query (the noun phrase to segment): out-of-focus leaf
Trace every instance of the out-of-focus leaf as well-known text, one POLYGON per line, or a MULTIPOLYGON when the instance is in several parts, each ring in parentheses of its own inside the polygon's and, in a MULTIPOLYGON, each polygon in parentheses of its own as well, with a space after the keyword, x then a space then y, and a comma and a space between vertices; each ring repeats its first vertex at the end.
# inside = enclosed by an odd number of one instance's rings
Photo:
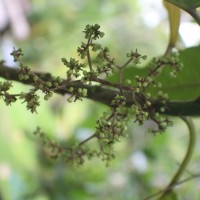
POLYGON ((194 9, 200 7, 200 1, 198 0, 165 0, 179 7, 180 8, 185 9, 183 10, 187 10, 194 9))
MULTIPOLYGON (((162 83, 162 88, 159 89, 162 90, 162 91, 168 93, 170 99, 173 100, 189 100, 194 99, 200 96, 200 58, 199 54, 200 50, 200 46, 189 48, 188 48, 184 50, 180 51, 180 61, 183 63, 184 67, 182 71, 178 73, 177 77, 175 78, 171 78, 170 75, 170 70, 167 66, 159 76, 157 80, 162 83)), ((134 82, 136 74, 137 75, 142 76, 146 75, 148 71, 147 68, 140 69, 135 67, 131 67, 124 70, 123 78, 124 82, 127 78, 134 82)), ((158 92, 158 88, 151 87, 149 91, 154 97, 158 92)), ((117 81, 118 76, 119 75, 115 74, 113 76, 108 79, 112 81, 117 81)))
POLYGON ((158 81, 162 82, 163 87, 162 89, 163 91, 168 93, 170 98, 170 99, 177 100, 190 100, 199 97, 200 93, 200 66, 199 68, 200 62, 200 58, 199 54, 200 50, 200 46, 196 46, 198 47, 194 47, 186 49, 180 52, 180 60, 183 64, 184 66, 183 70, 179 73, 178 74, 176 78, 170 78, 169 75, 169 70, 167 67, 162 73, 160 77, 159 75, 158 81))

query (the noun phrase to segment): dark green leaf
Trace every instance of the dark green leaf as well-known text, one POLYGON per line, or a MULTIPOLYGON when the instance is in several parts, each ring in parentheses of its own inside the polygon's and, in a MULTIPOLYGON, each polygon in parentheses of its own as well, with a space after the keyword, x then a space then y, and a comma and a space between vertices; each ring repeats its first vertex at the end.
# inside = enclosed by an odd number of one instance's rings
POLYGON ((186 49, 180 52, 180 59, 184 66, 183 70, 179 73, 178 74, 176 78, 170 78, 168 74, 169 74, 169 69, 164 70, 161 75, 158 79, 161 83, 162 82, 163 87, 162 91, 163 90, 169 94, 170 99, 175 100, 189 100, 194 99, 200 96, 200 46, 196 47, 194 47, 186 49))
POLYGON ((200 1, 198 0, 165 0, 175 5, 180 8, 184 9, 185 10, 189 10, 194 9, 200 7, 200 1))
MULTIPOLYGON (((161 82, 163 87, 159 89, 164 92, 168 93, 170 100, 191 100, 196 98, 200 96, 200 46, 189 48, 188 48, 184 50, 180 51, 180 59, 184 66, 182 71, 178 73, 177 77, 175 78, 171 78, 170 75, 170 69, 167 67, 164 69, 157 79, 160 83, 161 82)), ((143 76, 144 76, 148 73, 147 68, 140 69, 135 67, 130 67, 124 70, 124 72, 123 77, 124 83, 126 79, 131 79, 134 83, 135 77, 136 75, 143 76)), ((149 91, 151 92, 153 96, 157 95, 159 88, 155 88, 151 87, 149 91)), ((112 81, 117 81, 118 76, 115 73, 113 76, 108 79, 112 81)))

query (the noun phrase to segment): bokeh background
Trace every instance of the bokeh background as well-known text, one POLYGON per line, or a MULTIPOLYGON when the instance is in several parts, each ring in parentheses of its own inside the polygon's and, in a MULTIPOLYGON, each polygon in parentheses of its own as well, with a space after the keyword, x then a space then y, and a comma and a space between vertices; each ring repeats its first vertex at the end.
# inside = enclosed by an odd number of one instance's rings
MULTIPOLYGON (((149 195, 164 188, 178 167, 186 150, 187 144, 187 128, 181 120, 173 118, 174 126, 168 129, 164 134, 153 136, 147 132, 148 122, 140 128, 133 122, 128 130, 129 136, 116 145, 116 158, 108 167, 98 158, 88 161, 81 168, 62 161, 52 161, 46 156, 43 146, 33 134, 37 126, 41 127, 49 137, 63 144, 68 144, 72 141, 80 141, 94 132, 95 121, 107 107, 88 100, 71 104, 66 103, 67 96, 56 95, 48 103, 41 98, 38 114, 33 114, 27 111, 24 104, 19 102, 10 107, 5 106, 4 102, 0 101, 0 199, 5 200, 99 200, 118 200, 143 199, 149 195)), ((24 62, 34 70, 44 72, 50 72, 57 76, 65 77, 65 68, 62 64, 61 58, 77 57, 76 48, 84 40, 82 31, 87 24, 100 24, 105 36, 100 42, 111 49, 111 53, 121 64, 126 59, 125 52, 137 49, 143 54, 147 54, 149 59, 161 55, 165 50, 168 40, 168 28, 167 15, 160 0, 142 1, 138 0, 75 0, 71 1, 67 0, 52 1, 46 0, 0 0, 0 59, 4 59, 9 67, 18 67, 10 55, 14 47, 21 47, 25 53, 24 62)), ((181 38, 178 47, 183 48, 198 44, 200 40, 200 33, 198 28, 186 13, 182 18, 182 23, 180 29, 181 38)), ((182 199, 196 199, 200 198, 200 179, 195 179, 182 185, 177 190, 182 199)), ((200 145, 197 145, 193 159, 187 172, 185 172, 185 177, 199 172, 200 158, 198 154, 200 145)), ((17 82, 12 90, 17 92, 25 91, 30 88, 17 82)), ((198 138, 196 143, 200 144, 198 138)), ((198 118, 196 122, 198 126, 198 118)))

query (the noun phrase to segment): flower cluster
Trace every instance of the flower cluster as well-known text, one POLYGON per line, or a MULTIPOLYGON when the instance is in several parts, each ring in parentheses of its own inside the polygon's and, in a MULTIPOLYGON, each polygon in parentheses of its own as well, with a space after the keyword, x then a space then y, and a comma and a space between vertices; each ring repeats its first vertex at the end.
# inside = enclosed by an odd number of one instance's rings
POLYGON ((135 76, 135 80, 129 80, 128 78, 124 84, 123 79, 123 74, 124 70, 131 62, 135 65, 140 63, 147 58, 146 55, 141 55, 137 49, 127 54, 127 60, 123 65, 118 65, 110 55, 109 49, 95 42, 98 39, 103 37, 104 33, 100 31, 100 26, 96 24, 94 25, 87 25, 84 31, 86 42, 82 42, 77 51, 80 61, 73 58, 68 59, 64 58, 61 59, 66 68, 66 74, 64 78, 56 77, 49 75, 45 77, 38 73, 32 72, 30 68, 24 65, 21 59, 23 53, 21 49, 15 50, 10 54, 14 57, 14 61, 19 62, 20 68, 18 76, 19 80, 23 82, 30 83, 33 87, 27 92, 23 92, 19 94, 10 94, 8 90, 12 87, 12 83, 8 81, 4 82, 0 82, 0 95, 8 105, 19 99, 26 103, 27 109, 34 113, 40 104, 38 91, 42 92, 44 96, 44 100, 49 100, 55 92, 63 90, 70 95, 66 100, 70 103, 81 100, 89 95, 88 87, 92 92, 97 84, 106 88, 110 88, 114 91, 109 104, 110 108, 105 112, 101 118, 96 121, 96 129, 93 135, 73 147, 62 147, 56 143, 49 140, 41 130, 37 129, 35 132, 41 139, 43 143, 51 149, 51 157, 56 158, 63 158, 64 160, 74 162, 78 165, 84 164, 85 157, 89 159, 95 156, 99 157, 108 163, 114 156, 114 144, 126 136, 126 131, 130 121, 138 122, 140 126, 147 120, 152 120, 157 124, 157 128, 150 132, 163 132, 172 123, 169 119, 161 116, 165 111, 169 96, 161 91, 162 86, 161 83, 157 82, 157 78, 165 66, 171 68, 171 75, 174 77, 182 68, 177 54, 173 54, 166 58, 154 58, 148 66, 148 71, 146 76, 135 76), (85 145, 88 141, 95 138, 99 147, 93 151, 85 145), (115 72, 119 78, 117 82, 111 82, 106 77, 115 72), (153 97, 149 91, 149 87, 158 87, 158 92, 157 97, 153 97), (159 109, 154 106, 159 104, 159 109))

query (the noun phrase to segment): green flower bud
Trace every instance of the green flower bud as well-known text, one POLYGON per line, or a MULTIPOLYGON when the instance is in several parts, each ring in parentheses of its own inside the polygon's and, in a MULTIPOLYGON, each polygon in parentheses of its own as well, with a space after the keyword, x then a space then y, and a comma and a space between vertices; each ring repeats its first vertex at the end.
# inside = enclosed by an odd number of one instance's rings
POLYGON ((70 103, 74 102, 73 101, 73 97, 70 97, 66 100, 70 103))
POLYGON ((126 79, 126 83, 129 85, 131 85, 131 80, 130 79, 126 79))
POLYGON ((24 80, 28 80, 29 79, 29 75, 25 74, 27 75, 24 75, 24 80))
POLYGON ((75 88, 71 87, 67 90, 71 93, 75 90, 73 89, 75 88))
POLYGON ((52 83, 48 81, 44 84, 48 87, 51 87, 52 85, 52 83))

